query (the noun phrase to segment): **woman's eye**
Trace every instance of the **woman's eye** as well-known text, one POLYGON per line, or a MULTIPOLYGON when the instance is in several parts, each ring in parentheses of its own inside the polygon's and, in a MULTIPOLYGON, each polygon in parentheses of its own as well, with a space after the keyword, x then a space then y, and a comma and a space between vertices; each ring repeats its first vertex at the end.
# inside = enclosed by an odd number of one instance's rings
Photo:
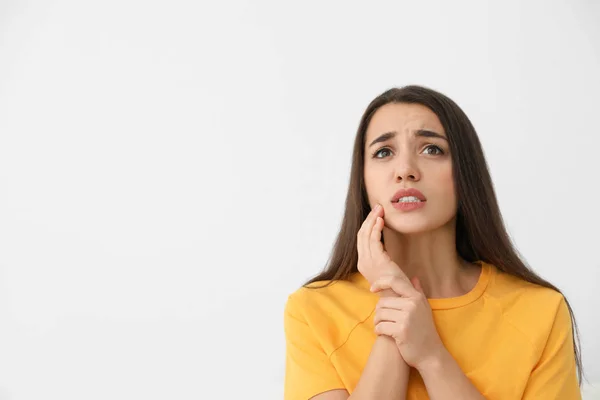
MULTIPOLYGON (((436 155, 440 155, 444 154, 444 151, 438 146, 434 145, 430 145, 425 148, 424 152, 426 152, 426 154, 436 155)), ((384 158, 390 155, 391 155, 391 150, 385 147, 380 149, 373 154, 373 158, 384 158)))
MULTIPOLYGON (((443 150, 439 147, 435 145, 430 145, 426 147, 425 151, 427 151, 429 149, 433 149, 440 153, 433 153, 434 154, 432 155, 444 154, 443 150)), ((428 153, 428 154, 432 154, 432 153, 428 153)))
POLYGON ((382 154, 383 151, 383 153, 388 152, 389 154, 390 150, 386 148, 383 148, 374 153, 373 157, 376 158, 381 158, 383 157, 378 157, 378 155, 382 154))

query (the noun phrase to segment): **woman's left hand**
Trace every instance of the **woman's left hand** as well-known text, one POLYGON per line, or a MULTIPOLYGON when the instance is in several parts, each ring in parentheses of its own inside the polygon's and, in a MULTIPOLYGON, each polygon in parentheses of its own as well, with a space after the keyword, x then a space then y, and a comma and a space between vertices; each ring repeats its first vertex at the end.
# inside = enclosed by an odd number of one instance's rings
POLYGON ((385 276, 376 281, 372 286, 370 291, 377 292, 387 289, 393 290, 399 297, 382 297, 378 302, 374 319, 375 331, 378 335, 386 335, 394 338, 401 354, 406 363, 418 370, 422 370, 428 363, 436 361, 446 350, 435 327, 430 306, 417 278, 411 279, 395 276, 385 276))

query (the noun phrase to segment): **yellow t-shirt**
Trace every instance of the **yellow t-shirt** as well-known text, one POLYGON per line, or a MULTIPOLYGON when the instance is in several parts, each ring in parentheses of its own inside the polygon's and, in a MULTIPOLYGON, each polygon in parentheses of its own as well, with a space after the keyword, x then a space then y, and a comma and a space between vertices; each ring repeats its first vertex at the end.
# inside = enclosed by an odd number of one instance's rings
MULTIPOLYGON (((491 264, 480 262, 482 271, 475 287, 464 295, 452 298, 428 299, 438 333, 445 346, 469 379, 488 400, 527 399, 553 399, 568 400, 581 399, 577 378, 570 317, 566 303, 562 295, 556 291, 536 285, 500 271, 491 264)), ((373 321, 375 307, 380 295, 370 292, 368 281, 356 272, 346 281, 337 281, 324 288, 301 288, 289 296, 285 308, 284 319, 286 346, 285 400, 306 400, 322 392, 334 389, 345 389, 351 394, 357 384, 376 338, 373 321)), ((411 368, 406 400, 429 399, 422 379, 418 372, 411 368)))

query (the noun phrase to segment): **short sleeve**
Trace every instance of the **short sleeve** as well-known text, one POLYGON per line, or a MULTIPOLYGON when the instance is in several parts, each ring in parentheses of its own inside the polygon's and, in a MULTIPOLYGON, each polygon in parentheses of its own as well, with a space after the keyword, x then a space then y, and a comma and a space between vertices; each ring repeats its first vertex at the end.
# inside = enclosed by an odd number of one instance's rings
POLYGON ((582 399, 577 377, 576 364, 574 354, 573 333, 569 311, 565 299, 561 296, 553 324, 544 349, 538 362, 531 373, 524 392, 523 400, 543 399, 548 400, 558 399, 563 400, 577 400, 582 399))
POLYGON ((284 400, 306 400, 320 393, 335 389, 345 389, 342 382, 328 356, 320 344, 316 334, 307 322, 302 308, 292 294, 287 301, 284 313, 284 326, 286 341, 286 364, 284 388, 284 400))

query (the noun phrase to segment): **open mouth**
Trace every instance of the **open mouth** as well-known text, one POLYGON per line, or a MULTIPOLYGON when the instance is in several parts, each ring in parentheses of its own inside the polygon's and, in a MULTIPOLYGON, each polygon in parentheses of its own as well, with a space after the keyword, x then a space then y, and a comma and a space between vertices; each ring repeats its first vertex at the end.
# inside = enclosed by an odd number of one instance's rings
POLYGON ((395 203, 410 203, 421 202, 426 201, 420 199, 415 196, 407 196, 397 199, 399 200, 395 203))

